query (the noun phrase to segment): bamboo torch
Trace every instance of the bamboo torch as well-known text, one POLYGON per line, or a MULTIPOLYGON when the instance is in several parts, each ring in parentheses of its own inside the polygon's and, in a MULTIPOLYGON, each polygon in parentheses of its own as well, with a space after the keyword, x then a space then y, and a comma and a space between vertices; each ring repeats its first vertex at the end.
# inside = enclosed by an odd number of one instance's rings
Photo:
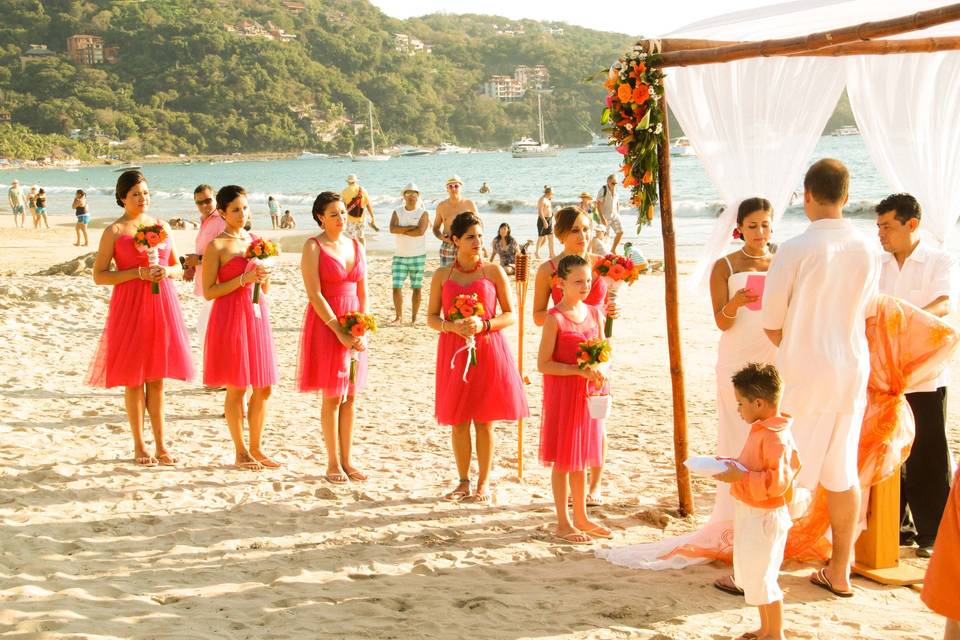
MULTIPOLYGON (((518 342, 518 356, 517 360, 520 378, 522 383, 526 383, 523 366, 523 354, 525 306, 528 284, 528 277, 529 257, 524 250, 516 256, 515 267, 515 274, 517 298, 518 327, 519 331, 518 342)), ((522 480, 523 476, 523 417, 519 417, 518 422, 518 441, 517 464, 518 478, 522 480)))

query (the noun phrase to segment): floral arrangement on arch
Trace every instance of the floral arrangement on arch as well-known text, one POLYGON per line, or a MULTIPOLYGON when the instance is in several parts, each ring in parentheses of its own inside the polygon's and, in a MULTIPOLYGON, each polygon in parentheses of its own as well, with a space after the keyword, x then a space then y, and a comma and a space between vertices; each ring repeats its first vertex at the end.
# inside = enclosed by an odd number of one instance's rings
POLYGON ((656 52, 646 53, 641 46, 636 46, 610 67, 604 84, 608 92, 601 120, 604 130, 616 144, 617 151, 622 155, 623 186, 631 188, 632 196, 631 201, 639 210, 638 225, 651 224, 655 205, 658 199, 658 149, 662 140, 664 113, 659 104, 663 93, 663 71, 656 64, 661 56, 656 52))

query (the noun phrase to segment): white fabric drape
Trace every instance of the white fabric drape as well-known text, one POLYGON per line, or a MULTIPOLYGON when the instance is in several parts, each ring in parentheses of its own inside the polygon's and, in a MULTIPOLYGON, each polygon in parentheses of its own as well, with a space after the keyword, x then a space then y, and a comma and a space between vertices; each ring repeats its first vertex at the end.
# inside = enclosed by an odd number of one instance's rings
POLYGON ((941 243, 946 242, 960 215, 960 52, 879 56, 857 56, 847 60, 847 87, 852 109, 871 158, 893 191, 908 191, 920 201, 923 211, 921 227, 941 243))
POLYGON ((774 206, 774 224, 782 216, 828 119, 836 105, 844 84, 844 65, 833 59, 776 57, 669 70, 665 79, 667 101, 692 144, 712 183, 725 203, 725 209, 718 219, 700 260, 688 283, 694 290, 704 290, 708 284, 711 267, 729 242, 735 223, 738 204, 745 198, 757 196, 768 198, 774 206))

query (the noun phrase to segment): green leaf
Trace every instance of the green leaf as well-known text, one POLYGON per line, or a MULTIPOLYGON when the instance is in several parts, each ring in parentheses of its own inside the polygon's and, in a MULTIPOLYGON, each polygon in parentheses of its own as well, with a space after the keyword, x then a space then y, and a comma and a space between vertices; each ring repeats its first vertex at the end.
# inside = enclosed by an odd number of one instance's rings
POLYGON ((607 124, 610 120, 611 111, 610 108, 604 108, 603 112, 602 112, 600 121, 601 125, 607 124))
POLYGON ((648 109, 644 116, 640 121, 637 126, 637 128, 645 130, 649 125, 650 121, 650 110, 648 109))

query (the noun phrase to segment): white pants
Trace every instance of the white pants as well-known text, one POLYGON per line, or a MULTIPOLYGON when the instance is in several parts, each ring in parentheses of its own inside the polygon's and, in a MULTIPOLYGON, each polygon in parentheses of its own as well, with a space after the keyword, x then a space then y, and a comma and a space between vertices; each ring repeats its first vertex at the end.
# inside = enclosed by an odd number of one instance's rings
POLYGON ((787 535, 792 523, 787 506, 771 509, 755 508, 736 500, 734 516, 734 582, 743 589, 746 603, 753 606, 769 604, 783 599, 783 594, 778 584, 778 577, 783 558, 787 535))
POLYGON ((201 362, 203 357, 203 352, 205 345, 205 338, 207 327, 214 300, 202 300, 197 323, 197 329, 201 354, 201 362))
POLYGON ((791 429, 802 465, 798 478, 799 484, 813 492, 820 483, 827 490, 833 492, 844 492, 859 483, 857 463, 859 440, 864 411, 862 407, 848 414, 822 413, 796 414, 791 429))

